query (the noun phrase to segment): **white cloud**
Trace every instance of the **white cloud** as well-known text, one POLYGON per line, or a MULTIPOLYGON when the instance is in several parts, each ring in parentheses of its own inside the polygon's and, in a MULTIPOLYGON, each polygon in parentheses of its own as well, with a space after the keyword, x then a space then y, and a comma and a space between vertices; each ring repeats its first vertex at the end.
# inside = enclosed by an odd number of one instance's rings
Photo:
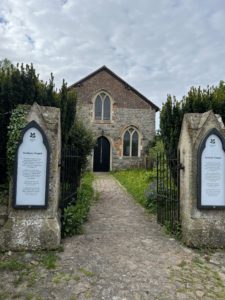
POLYGON ((0 5, 0 59, 6 57, 15 62, 33 63, 41 78, 48 79, 50 73, 54 72, 57 86, 64 77, 70 85, 101 66, 106 65, 153 101, 160 106, 162 102, 166 100, 166 95, 170 93, 180 97, 185 94, 191 85, 208 85, 217 84, 219 80, 224 79, 225 61, 225 4, 224 0, 178 0, 141 0, 137 1, 133 0, 54 0, 1 0, 0 5))

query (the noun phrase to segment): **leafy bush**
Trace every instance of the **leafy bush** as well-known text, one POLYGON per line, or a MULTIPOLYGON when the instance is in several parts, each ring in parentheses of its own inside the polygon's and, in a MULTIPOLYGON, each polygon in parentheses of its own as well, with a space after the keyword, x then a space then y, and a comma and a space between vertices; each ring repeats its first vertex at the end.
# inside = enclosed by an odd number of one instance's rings
POLYGON ((154 166, 155 164, 157 159, 157 155, 165 153, 164 152, 164 147, 163 142, 161 138, 161 136, 157 136, 156 138, 155 136, 154 143, 153 142, 152 147, 150 147, 149 152, 149 156, 154 162, 154 166))
POLYGON ((73 235, 82 233, 82 227, 84 223, 87 219, 91 204, 92 201, 94 197, 94 193, 93 189, 92 184, 94 177, 95 176, 91 173, 86 173, 82 178, 80 187, 78 188, 77 199, 76 204, 72 205, 70 205, 66 208, 64 210, 63 231, 63 235, 66 236, 71 236, 73 235))
POLYGON ((26 124, 26 116, 30 107, 29 105, 23 106, 25 105, 18 105, 16 109, 13 110, 11 115, 10 122, 8 128, 8 132, 7 153, 8 172, 10 176, 11 175, 13 171, 14 162, 15 158, 16 150, 21 137, 21 130, 26 124))
POLYGON ((157 183, 155 179, 149 184, 149 185, 145 191, 146 200, 145 207, 150 211, 153 213, 156 213, 157 203, 157 183))
POLYGON ((91 152, 95 144, 94 142, 93 135, 91 131, 87 129, 81 121, 76 120, 73 125, 70 131, 68 141, 69 144, 76 148, 80 157, 80 169, 84 169, 85 166, 87 161, 87 157, 91 152))
POLYGON ((76 109, 76 98, 77 98, 76 94, 74 90, 68 91, 67 85, 65 81, 63 79, 63 83, 61 89, 59 93, 60 97, 60 105, 61 115, 62 135, 62 144, 63 148, 67 146, 70 133, 71 129, 73 126, 75 121, 76 109))

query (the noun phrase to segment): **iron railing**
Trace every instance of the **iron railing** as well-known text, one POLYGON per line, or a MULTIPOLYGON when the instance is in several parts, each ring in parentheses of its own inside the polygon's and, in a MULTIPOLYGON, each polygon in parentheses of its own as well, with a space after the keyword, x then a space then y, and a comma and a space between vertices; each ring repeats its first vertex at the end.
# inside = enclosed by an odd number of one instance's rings
POLYGON ((152 157, 146 156, 144 159, 144 168, 147 170, 153 170, 154 168, 154 159, 150 158, 152 157))
POLYGON ((179 195, 179 175, 180 167, 178 159, 168 159, 164 153, 157 154, 157 221, 161 224, 167 227, 172 233, 176 233, 180 228, 180 218, 179 195))
POLYGON ((80 177, 80 158, 78 154, 77 149, 72 147, 68 147, 62 150, 61 169, 61 205, 60 205, 62 210, 70 204, 75 204, 77 196, 77 189, 79 185, 80 177))

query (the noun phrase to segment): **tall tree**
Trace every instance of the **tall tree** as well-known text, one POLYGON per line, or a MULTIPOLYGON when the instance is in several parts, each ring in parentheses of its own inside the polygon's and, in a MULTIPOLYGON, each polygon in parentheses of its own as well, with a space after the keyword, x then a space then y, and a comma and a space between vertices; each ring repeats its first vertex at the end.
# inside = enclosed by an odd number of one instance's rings
POLYGON ((177 101, 175 97, 173 99, 170 94, 167 97, 167 101, 163 105, 162 110, 160 116, 160 122, 161 134, 167 156, 174 158, 178 157, 177 156, 177 149, 181 128, 183 116, 186 113, 202 113, 212 109, 216 113, 221 115, 224 122, 225 122, 225 84, 222 80, 218 86, 207 87, 205 90, 200 87, 191 87, 187 95, 183 97, 181 101, 177 101))
POLYGON ((61 107, 63 112, 62 125, 62 136, 65 137, 65 142, 66 144, 69 132, 74 122, 75 116, 75 105, 76 97, 74 93, 68 93, 65 81, 63 82, 61 92, 57 93, 55 87, 53 74, 51 74, 48 82, 46 83, 40 80, 32 64, 24 66, 23 64, 15 66, 14 67, 9 60, 5 59, 0 62, 0 126, 1 130, 0 141, 0 182, 4 182, 7 178, 6 173, 6 156, 7 134, 7 129, 11 112, 18 104, 32 104, 36 102, 41 105, 61 107))

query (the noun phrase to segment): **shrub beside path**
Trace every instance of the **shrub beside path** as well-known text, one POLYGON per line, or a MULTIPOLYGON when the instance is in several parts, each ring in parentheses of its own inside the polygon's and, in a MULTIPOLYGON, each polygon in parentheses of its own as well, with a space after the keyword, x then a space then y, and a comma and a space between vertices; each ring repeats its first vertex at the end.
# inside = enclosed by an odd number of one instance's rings
POLYGON ((57 261, 52 253, 8 253, 0 255, 0 299, 50 300, 54 299, 61 300, 82 300, 86 299, 101 300, 163 300, 169 299, 173 300, 192 299, 225 299, 225 256, 223 251, 207 254, 201 254, 187 248, 180 243, 164 233, 163 229, 156 223, 155 216, 149 214, 133 200, 110 174, 97 174, 94 183, 95 192, 100 195, 98 201, 94 203, 91 209, 88 221, 84 227, 84 234, 68 238, 63 241, 64 251, 57 254, 57 261))

